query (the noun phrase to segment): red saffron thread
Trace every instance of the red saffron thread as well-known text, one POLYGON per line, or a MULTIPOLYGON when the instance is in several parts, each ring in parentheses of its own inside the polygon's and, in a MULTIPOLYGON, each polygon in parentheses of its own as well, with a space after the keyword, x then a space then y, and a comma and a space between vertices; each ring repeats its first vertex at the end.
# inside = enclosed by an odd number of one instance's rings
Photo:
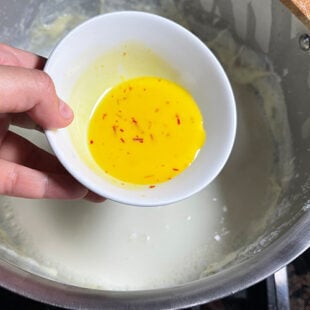
POLYGON ((136 136, 138 137, 135 137, 131 140, 141 143, 145 142, 144 141, 144 139, 140 137, 136 136))
POLYGON ((155 176, 153 175, 148 175, 144 176, 145 179, 150 178, 155 176))
POLYGON ((106 117, 107 115, 107 113, 103 113, 102 117, 103 121, 106 117))
POLYGON ((117 132, 117 130, 118 126, 114 125, 112 127, 114 134, 118 133, 117 132))

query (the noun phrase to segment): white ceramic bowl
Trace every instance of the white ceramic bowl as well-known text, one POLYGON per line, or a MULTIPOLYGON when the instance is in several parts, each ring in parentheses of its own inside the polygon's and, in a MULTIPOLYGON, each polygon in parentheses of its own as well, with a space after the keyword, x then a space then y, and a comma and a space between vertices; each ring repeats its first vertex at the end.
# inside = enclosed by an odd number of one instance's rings
MULTIPOLYGON (((53 150, 60 161, 69 172, 80 182, 94 192, 98 194, 119 202, 142 206, 154 206, 172 203, 191 196, 205 187, 218 175, 228 158, 232 148, 236 131, 236 111, 233 93, 229 82, 219 62, 205 44, 190 32, 176 23, 161 17, 146 12, 129 12, 112 13, 98 16, 87 21, 80 25, 68 34, 56 47, 50 56, 44 70, 52 77, 59 97, 70 104, 70 97, 75 84, 83 72, 99 57, 123 44, 132 41, 139 42, 161 58, 177 73, 175 82, 180 84, 190 92, 195 99, 202 113, 207 134, 207 139, 194 162, 183 172, 171 180, 157 185, 154 189, 147 186, 125 186, 116 180, 106 176, 98 170, 88 150, 85 128, 85 123, 89 117, 83 108, 72 107, 75 113, 75 120, 84 120, 80 125, 75 123, 66 128, 46 131, 46 135, 53 150), (70 126, 77 126, 74 130, 70 132, 70 126)), ((96 101, 84 103, 92 106, 85 110, 90 112, 92 107, 96 104, 96 101)), ((138 68, 134 75, 138 76, 142 74, 138 68)), ((140 59, 143 64, 144 57, 140 59)))

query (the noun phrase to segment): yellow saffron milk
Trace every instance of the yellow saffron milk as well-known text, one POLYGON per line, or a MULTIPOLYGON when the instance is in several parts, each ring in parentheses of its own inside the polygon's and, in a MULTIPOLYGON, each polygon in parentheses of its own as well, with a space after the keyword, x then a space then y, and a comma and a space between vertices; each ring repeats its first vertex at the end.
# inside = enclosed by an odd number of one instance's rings
POLYGON ((155 77, 140 77, 125 81, 113 87, 105 94, 92 113, 89 124, 88 133, 88 143, 90 151, 96 163, 108 174, 118 179, 128 183, 154 186, 152 185, 167 181, 179 174, 191 164, 197 155, 205 140, 206 134, 204 129, 202 116, 198 107, 192 96, 182 87, 168 80, 155 77))

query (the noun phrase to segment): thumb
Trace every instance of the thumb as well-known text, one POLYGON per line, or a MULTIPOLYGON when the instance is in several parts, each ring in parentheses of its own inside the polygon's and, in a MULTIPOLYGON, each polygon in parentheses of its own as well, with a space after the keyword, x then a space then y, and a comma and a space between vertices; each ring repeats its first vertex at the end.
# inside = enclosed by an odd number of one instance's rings
POLYGON ((73 113, 69 106, 57 97, 54 84, 50 77, 44 72, 40 70, 9 66, 0 66, 0 92, 1 96, 0 101, 0 113, 14 113, 27 112, 30 117, 39 125, 45 129, 51 129, 64 127, 70 124, 73 119, 73 113))

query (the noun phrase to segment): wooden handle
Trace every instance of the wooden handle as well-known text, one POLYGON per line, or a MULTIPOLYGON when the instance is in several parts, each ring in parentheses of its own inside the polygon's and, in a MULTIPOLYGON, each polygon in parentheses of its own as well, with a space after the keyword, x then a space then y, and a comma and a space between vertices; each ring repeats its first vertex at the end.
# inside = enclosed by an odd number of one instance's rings
POLYGON ((310 0, 279 0, 285 5, 286 5, 289 10, 298 18, 309 28, 310 28, 310 0))

